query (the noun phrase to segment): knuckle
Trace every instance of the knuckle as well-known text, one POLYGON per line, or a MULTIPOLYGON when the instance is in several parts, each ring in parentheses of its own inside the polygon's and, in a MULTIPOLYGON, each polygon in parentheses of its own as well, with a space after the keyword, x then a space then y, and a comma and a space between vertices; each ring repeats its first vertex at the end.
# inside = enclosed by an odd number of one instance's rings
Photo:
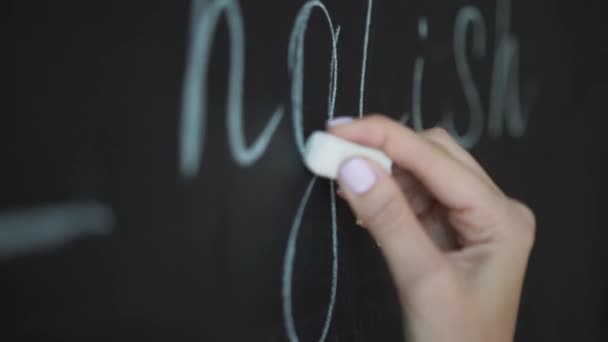
POLYGON ((433 137, 446 141, 448 141, 452 139, 452 137, 448 131, 445 128, 437 126, 428 130, 428 134, 433 137))
POLYGON ((386 127, 386 125, 390 123, 390 119, 385 116, 381 114, 370 114, 372 115, 365 116, 363 120, 364 120, 374 126, 381 127, 386 127))
POLYGON ((521 238, 526 242, 526 247, 527 245, 530 249, 534 243, 536 232, 536 218, 532 210, 528 206, 517 200, 511 199, 515 214, 517 218, 517 229, 521 238))
POLYGON ((382 122, 387 121, 387 117, 381 114, 375 113, 365 116, 365 119, 376 122, 382 122))
POLYGON ((533 212, 528 206, 523 204, 524 203, 519 203, 519 208, 522 214, 522 216, 526 225, 529 230, 534 231, 536 227, 536 218, 533 212))

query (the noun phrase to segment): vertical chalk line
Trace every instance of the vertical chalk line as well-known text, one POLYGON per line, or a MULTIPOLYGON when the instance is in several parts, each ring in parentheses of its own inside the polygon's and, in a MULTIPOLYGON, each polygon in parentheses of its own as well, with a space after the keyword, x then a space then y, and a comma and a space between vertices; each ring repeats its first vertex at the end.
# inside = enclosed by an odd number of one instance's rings
POLYGON ((202 2, 193 2, 192 9, 193 13, 191 27, 191 39, 186 64, 181 103, 181 110, 179 130, 179 140, 180 174, 186 178, 194 178, 198 173, 204 147, 204 136, 206 125, 207 85, 205 81, 207 77, 209 54, 211 39, 211 31, 217 25, 220 9, 216 6, 210 6, 202 9, 202 2))
POLYGON ((496 48, 492 73, 490 96, 488 132, 491 137, 496 139, 501 137, 503 130, 503 122, 506 120, 508 126, 509 132, 512 137, 521 137, 525 132, 527 127, 528 119, 527 113, 524 112, 520 101, 519 88, 519 42, 509 33, 511 10, 511 0, 498 0, 496 8, 496 33, 495 40, 496 48))
MULTIPOLYGON (((330 76, 328 96, 328 118, 333 119, 337 93, 338 71, 338 63, 337 46, 341 27, 334 28, 331 18, 325 6, 319 0, 310 0, 305 3, 297 14, 290 38, 288 49, 288 65, 292 79, 292 112, 294 133, 297 145, 302 156, 304 152, 304 136, 302 107, 303 100, 304 38, 310 16, 313 9, 318 8, 323 12, 327 20, 330 31, 332 52, 330 66, 330 76)), ((293 315, 292 290, 293 264, 295 260, 297 236, 299 231, 304 211, 317 178, 313 177, 303 197, 289 234, 284 264, 282 289, 284 322, 288 339, 293 342, 299 340, 293 315)), ((334 184, 330 182, 332 216, 331 220, 332 242, 332 281, 328 306, 319 341, 324 341, 327 337, 332 320, 337 289, 338 261, 337 218, 336 219, 334 184)))
POLYGON ((338 282, 338 240, 337 231, 338 229, 337 220, 336 199, 335 182, 330 180, 330 191, 331 219, 332 227, 331 225, 332 243, 332 280, 329 304, 327 310, 326 318, 321 336, 319 341, 323 341, 325 340, 330 328, 335 304, 338 282))
POLYGON ((419 18, 418 25, 418 35, 421 40, 427 40, 428 38, 429 30, 427 17, 423 16, 419 18))
MULTIPOLYGON (((422 84, 424 67, 425 62, 423 57, 418 56, 415 61, 413 74, 412 87, 412 111, 411 115, 408 113, 404 113, 400 119, 405 124, 410 118, 413 119, 413 126, 415 130, 419 131, 423 130, 421 103, 422 84)), ((428 40, 428 31, 429 31, 427 18, 423 16, 418 19, 418 35, 421 40, 428 40)))
POLYGON ((373 0, 368 0, 365 27, 363 46, 363 52, 361 69, 361 73, 359 95, 359 117, 363 116, 364 95, 366 74, 367 62, 368 53, 369 37, 371 22, 371 15, 373 3, 373 0))
POLYGON ((292 307, 292 287, 293 271, 297 246, 297 239, 306 206, 310 197, 313 188, 318 177, 314 176, 309 183, 301 200, 299 205, 288 237, 285 257, 283 267, 282 291, 283 311, 284 321, 288 339, 291 341, 299 341, 293 316, 292 307))
MULTIPOLYGON (((318 177, 313 176, 306 189, 298 207, 288 238, 286 252, 283 265, 282 292, 283 312, 287 336, 290 341, 299 341, 293 316, 292 287, 293 274, 297 247, 297 241, 305 210, 318 177)), ((334 182, 330 182, 330 188, 332 227, 332 282, 330 294, 330 298, 324 323, 319 341, 325 341, 332 321, 337 291, 338 273, 338 248, 336 198, 334 182)))
POLYGON ((506 37, 509 33, 510 28, 511 6, 511 0, 497 0, 496 5, 496 18, 495 41, 495 48, 498 50, 501 43, 503 37, 506 37))
POLYGON ((413 77, 412 96, 412 116, 414 129, 418 131, 423 130, 422 114, 421 105, 421 99, 422 85, 424 65, 425 61, 422 57, 418 56, 415 61, 413 77))
POLYGON ((227 102, 227 109, 228 113, 227 118, 228 140, 231 151, 234 158, 238 165, 245 167, 253 165, 263 154, 267 148, 284 114, 283 108, 279 106, 275 110, 270 119, 256 140, 249 148, 247 146, 243 124, 243 92, 245 68, 245 41, 242 14, 238 2, 231 0, 224 0, 226 3, 226 16, 231 37, 231 67, 229 71, 229 90, 227 102))
POLYGON ((520 91, 519 86, 519 45, 517 41, 514 37, 508 36, 503 39, 495 54, 492 77, 492 84, 490 94, 490 108, 489 113, 490 121, 488 127, 490 136, 494 138, 500 138, 503 132, 504 121, 506 121, 509 132, 512 137, 519 137, 523 135, 527 127, 528 118, 522 108, 519 96, 520 91))
POLYGON ((332 53, 330 69, 330 78, 328 96, 328 118, 331 119, 334 117, 336 99, 337 95, 338 71, 338 63, 337 46, 341 29, 338 25, 333 34, 332 41, 332 53))

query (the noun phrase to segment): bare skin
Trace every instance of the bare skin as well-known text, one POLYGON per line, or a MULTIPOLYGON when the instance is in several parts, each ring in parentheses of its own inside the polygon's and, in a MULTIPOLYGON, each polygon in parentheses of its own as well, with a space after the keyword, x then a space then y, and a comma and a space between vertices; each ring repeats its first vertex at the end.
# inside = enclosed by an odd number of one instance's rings
POLYGON ((438 128, 417 132, 383 116, 371 115, 359 120, 341 118, 329 123, 327 131, 347 140, 380 149, 394 161, 392 176, 373 162, 362 158, 353 158, 342 165, 338 181, 340 190, 339 195, 346 200, 360 222, 380 245, 397 289, 406 324, 408 341, 422 342, 457 341, 468 342, 513 341, 514 332, 523 280, 535 234, 535 217, 528 207, 504 194, 471 155, 443 130, 438 128))

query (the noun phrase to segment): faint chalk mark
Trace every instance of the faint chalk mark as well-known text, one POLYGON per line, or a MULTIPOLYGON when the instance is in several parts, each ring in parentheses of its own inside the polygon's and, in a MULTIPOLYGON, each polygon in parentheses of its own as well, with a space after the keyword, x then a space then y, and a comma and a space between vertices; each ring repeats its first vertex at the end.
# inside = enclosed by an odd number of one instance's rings
POLYGON ((111 233, 115 221, 115 217, 111 209, 100 203, 93 201, 89 202, 78 202, 54 204, 28 209, 21 209, 0 213, 0 259, 9 258, 59 247, 71 241, 81 237, 90 235, 97 236, 111 233))

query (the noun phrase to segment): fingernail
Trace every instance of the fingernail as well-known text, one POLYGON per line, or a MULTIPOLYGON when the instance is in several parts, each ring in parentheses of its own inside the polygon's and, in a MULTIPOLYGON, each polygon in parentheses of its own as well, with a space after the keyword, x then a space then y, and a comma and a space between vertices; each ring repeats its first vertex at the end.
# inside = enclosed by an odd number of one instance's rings
POLYGON ((362 194, 367 192, 376 184, 377 177, 366 160, 362 158, 356 157, 349 160, 342 165, 339 172, 339 177, 344 184, 355 194, 362 194))
POLYGON ((335 117, 327 121, 327 123, 326 123, 328 127, 332 127, 344 124, 349 123, 353 121, 353 118, 348 116, 337 116, 339 117, 335 117))

